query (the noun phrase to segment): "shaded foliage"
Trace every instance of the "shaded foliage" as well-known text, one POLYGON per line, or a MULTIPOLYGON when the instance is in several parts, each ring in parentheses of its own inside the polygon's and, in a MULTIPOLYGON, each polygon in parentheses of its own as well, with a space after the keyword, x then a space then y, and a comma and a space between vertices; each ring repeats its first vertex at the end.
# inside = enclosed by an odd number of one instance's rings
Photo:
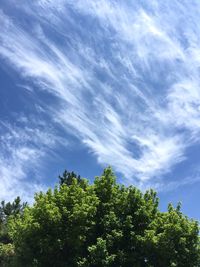
POLYGON ((62 176, 59 175, 59 181, 60 185, 61 185, 65 184, 69 186, 72 185, 74 179, 76 179, 79 184, 83 181, 82 180, 80 176, 81 175, 78 175, 72 171, 73 172, 70 172, 66 170, 64 171, 62 176))
POLYGON ((12 266, 14 257, 14 245, 12 244, 12 240, 9 235, 8 228, 8 221, 12 219, 22 215, 27 204, 28 203, 21 203, 21 201, 20 197, 18 197, 12 202, 8 202, 2 201, 0 207, 0 266, 12 266))

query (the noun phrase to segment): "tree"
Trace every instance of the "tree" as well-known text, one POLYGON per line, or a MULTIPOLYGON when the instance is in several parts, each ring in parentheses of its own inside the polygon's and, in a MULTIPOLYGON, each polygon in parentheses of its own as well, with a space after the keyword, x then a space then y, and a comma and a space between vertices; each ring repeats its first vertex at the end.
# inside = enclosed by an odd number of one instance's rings
POLYGON ((199 257, 199 238, 198 234, 199 230, 198 224, 195 220, 190 220, 185 216, 181 213, 179 204, 175 209, 170 203, 168 207, 168 212, 162 213, 159 212, 154 221, 150 224, 150 229, 146 231, 146 244, 150 250, 148 252, 149 256, 147 260, 156 266, 160 267, 164 266, 191 267, 196 266, 200 266, 199 257))
POLYGON ((126 187, 117 183, 116 178, 110 167, 104 170, 102 176, 95 178, 94 183, 90 185, 86 180, 67 172, 60 178, 60 185, 53 190, 49 189, 46 193, 36 193, 34 205, 30 207, 26 207, 22 216, 18 215, 9 220, 9 233, 15 248, 15 266, 30 266, 79 267, 161 267, 170 267, 174 266, 183 267, 199 267, 199 248, 198 223, 183 215, 179 205, 175 208, 170 204, 167 212, 159 212, 158 207, 158 199, 156 194, 152 189, 143 193, 138 189, 132 186, 126 187))
POLYGON ((87 242, 91 237, 95 223, 96 208, 98 200, 92 187, 85 184, 86 189, 81 188, 76 179, 73 179, 70 187, 65 184, 58 188, 56 187, 53 191, 49 189, 47 193, 40 193, 36 195, 34 206, 26 209, 22 218, 18 217, 10 222, 10 232, 15 244, 17 259, 19 266, 76 266, 77 262, 87 253, 87 242))
POLYGON ((0 211, 0 223, 6 222, 9 217, 12 216, 16 216, 17 214, 21 214, 23 213, 25 206, 26 208, 27 203, 21 203, 21 200, 19 196, 11 203, 12 202, 7 202, 7 203, 4 201, 1 202, 0 211))
POLYGON ((62 176, 59 175, 59 181, 60 185, 66 184, 66 185, 70 186, 72 183, 75 178, 79 184, 80 182, 81 184, 82 179, 81 179, 80 175, 78 175, 72 171, 73 172, 69 172, 66 170, 64 171, 62 176))
POLYGON ((14 218, 18 216, 22 216, 24 210, 27 204, 28 203, 21 203, 21 201, 20 197, 18 197, 12 202, 7 202, 3 201, 1 202, 0 211, 0 264, 2 267, 5 266, 10 266, 12 265, 12 261, 14 257, 14 247, 11 239, 8 232, 8 223, 11 218, 14 218))

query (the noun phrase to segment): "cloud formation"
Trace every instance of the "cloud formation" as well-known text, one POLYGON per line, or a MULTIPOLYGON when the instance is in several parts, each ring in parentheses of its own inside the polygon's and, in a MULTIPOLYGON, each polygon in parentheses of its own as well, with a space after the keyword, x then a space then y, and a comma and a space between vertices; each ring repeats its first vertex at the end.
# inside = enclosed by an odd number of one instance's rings
MULTIPOLYGON (((43 101, 42 106, 51 116, 53 128, 60 124, 66 132, 76 136, 98 160, 101 165, 110 164, 116 170, 124 175, 127 183, 137 183, 142 186, 148 183, 157 184, 157 178, 171 171, 175 165, 187 159, 186 149, 198 141, 200 126, 199 120, 200 114, 200 100, 199 79, 200 55, 199 51, 200 27, 198 23, 200 4, 196 1, 159 1, 155 0, 148 3, 144 1, 128 4, 123 1, 90 1, 63 1, 39 0, 32 3, 25 2, 20 7, 15 4, 15 16, 11 16, 7 10, 2 7, 0 14, 0 24, 3 25, 0 34, 0 56, 26 79, 31 80, 35 86, 36 94, 41 91, 54 97, 57 104, 50 106, 43 101), (26 26, 20 19, 20 15, 29 21, 26 26)), ((31 157, 37 160, 38 151, 31 148, 22 147, 12 155, 14 161, 17 156, 16 177, 26 176, 25 171, 20 168, 31 157)), ((3 172, 0 176, 7 177, 11 174, 6 173, 5 161, 0 160, 3 172)), ((29 130, 24 126, 21 131, 29 136, 29 130)), ((36 141, 43 145, 46 141, 46 137, 36 141)), ((4 147, 4 152, 9 153, 9 149, 4 147)), ((15 137, 20 143, 20 138, 15 137)))

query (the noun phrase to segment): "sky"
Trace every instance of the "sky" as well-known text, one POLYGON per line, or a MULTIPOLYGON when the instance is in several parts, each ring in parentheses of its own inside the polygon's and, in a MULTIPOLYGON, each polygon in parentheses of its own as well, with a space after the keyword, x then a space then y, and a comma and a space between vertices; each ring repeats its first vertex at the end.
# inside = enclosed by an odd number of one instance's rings
POLYGON ((57 177, 66 169, 78 173, 92 182, 95 176, 100 175, 105 167, 111 166, 115 172, 119 183, 138 186, 142 191, 152 187, 159 193, 161 210, 165 210, 169 201, 175 204, 181 200, 183 209, 188 216, 200 220, 200 210, 198 204, 200 200, 200 48, 200 0, 194 0, 138 0, 134 1, 114 0, 36 0, 32 1, 0 0, 0 199, 12 200, 19 194, 23 200, 32 201, 34 193, 54 186, 58 181, 57 177))

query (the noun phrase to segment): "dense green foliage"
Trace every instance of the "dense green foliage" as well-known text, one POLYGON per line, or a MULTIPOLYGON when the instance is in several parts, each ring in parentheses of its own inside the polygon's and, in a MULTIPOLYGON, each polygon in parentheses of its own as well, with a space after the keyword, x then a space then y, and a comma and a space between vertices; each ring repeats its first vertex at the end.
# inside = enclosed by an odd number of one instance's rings
POLYGON ((21 201, 20 197, 17 197, 12 203, 10 202, 6 203, 5 201, 2 201, 0 207, 0 266, 11 266, 11 264, 14 258, 14 247, 11 239, 8 232, 8 223, 11 218, 15 218, 18 216, 22 216, 25 206, 26 208, 27 203, 22 203, 21 205, 21 201))
POLYGON ((59 178, 61 183, 53 190, 49 189, 46 193, 36 193, 34 206, 25 208, 24 212, 10 215, 8 222, 9 237, 13 243, 0 248, 0 256, 2 249, 5 256, 10 254, 13 260, 3 266, 36 267, 113 267, 170 267, 174 266, 183 267, 199 267, 199 248, 198 223, 183 215, 179 205, 175 208, 170 204, 167 212, 159 212, 158 207, 158 199, 153 189, 143 193, 135 187, 127 187, 117 184, 111 168, 107 168, 101 177, 96 177, 92 186, 86 180, 72 173, 64 172, 63 176, 59 178))

